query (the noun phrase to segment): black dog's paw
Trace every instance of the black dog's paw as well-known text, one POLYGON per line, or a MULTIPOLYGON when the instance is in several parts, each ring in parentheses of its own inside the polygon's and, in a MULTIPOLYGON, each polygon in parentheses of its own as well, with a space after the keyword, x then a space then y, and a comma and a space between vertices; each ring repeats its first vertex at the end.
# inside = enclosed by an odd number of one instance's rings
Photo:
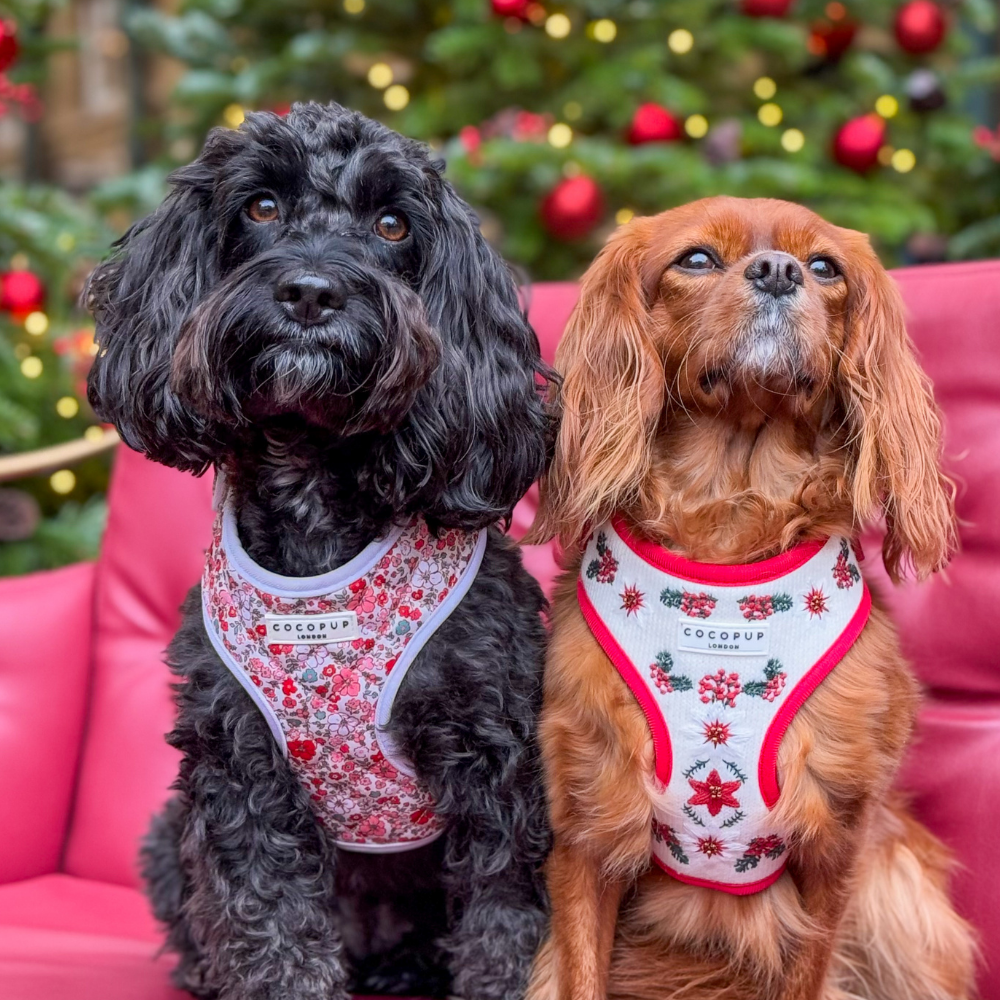
POLYGON ((356 994, 371 995, 423 997, 441 1000, 449 995, 451 987, 451 977, 445 964, 445 955, 438 949, 405 941, 385 953, 369 955, 355 964, 351 978, 350 991, 356 994))

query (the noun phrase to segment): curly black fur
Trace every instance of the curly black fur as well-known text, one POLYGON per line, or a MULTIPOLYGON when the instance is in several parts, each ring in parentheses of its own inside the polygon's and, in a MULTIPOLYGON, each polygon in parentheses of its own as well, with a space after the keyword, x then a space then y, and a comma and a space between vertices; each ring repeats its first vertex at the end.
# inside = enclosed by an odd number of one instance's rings
POLYGON ((535 740, 544 639, 543 599, 512 544, 495 528, 545 466, 551 430, 541 395, 548 377, 506 267, 483 241, 474 217, 421 146, 341 107, 305 104, 286 116, 252 113, 239 131, 213 131, 199 160, 175 173, 173 191, 154 214, 131 229, 89 285, 100 350, 90 377, 90 398, 98 414, 115 424, 128 444, 169 465, 200 472, 213 465, 225 470, 244 547, 259 564, 286 576, 319 574, 351 558, 393 523, 419 512, 434 526, 490 527, 485 559, 471 590, 416 658, 393 705, 393 734, 433 793, 448 827, 444 839, 412 852, 371 856, 341 851, 330 844, 258 710, 212 650, 201 622, 199 588, 190 593, 168 660, 178 676, 178 721, 168 740, 184 754, 174 797, 152 828, 142 855, 154 908, 180 958, 176 982, 199 996, 231 1000, 328 1000, 357 992, 519 998, 546 919, 540 869, 549 841, 535 740), (275 287, 302 272, 330 281, 340 304, 322 323, 303 327, 276 298, 275 287), (409 221, 409 235, 398 243, 381 239, 372 227, 388 209, 409 221), (245 206, 262 193, 276 200, 280 218, 265 224, 248 219, 245 206))

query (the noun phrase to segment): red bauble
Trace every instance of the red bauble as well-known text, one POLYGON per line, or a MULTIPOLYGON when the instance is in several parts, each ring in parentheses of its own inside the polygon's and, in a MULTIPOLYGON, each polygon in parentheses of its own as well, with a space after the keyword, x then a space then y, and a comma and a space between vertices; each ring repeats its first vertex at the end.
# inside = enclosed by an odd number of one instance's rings
POLYGON ((16 35, 16 24, 11 21, 0 21, 0 73, 5 72, 15 61, 19 53, 19 45, 16 35))
POLYGON ((878 161, 878 153, 885 140, 886 127, 884 119, 875 114, 868 114, 849 121, 842 126, 834 138, 833 149, 834 159, 843 166, 861 173, 865 172, 875 166, 878 161))
POLYGON ((654 142, 668 142, 681 139, 683 135, 682 123, 664 107, 655 103, 646 103, 637 108, 629 128, 627 136, 629 143, 636 145, 654 142))
POLYGON ((31 271, 11 271, 0 275, 0 309, 8 311, 17 316, 24 316, 31 312, 43 308, 45 297, 45 289, 40 279, 31 271))
POLYGON ((603 195, 597 183, 590 177, 581 175, 561 181, 543 200, 540 207, 541 220, 547 231, 557 239, 569 241, 586 236, 601 220, 605 208, 603 195))
POLYGON ((931 52, 939 46, 946 34, 946 23, 944 13, 938 5, 930 0, 911 0, 899 8, 895 19, 894 30, 897 41, 901 48, 912 54, 923 54, 931 52))
POLYGON ((527 9, 531 0, 491 0, 492 9, 494 14, 500 17, 514 17, 526 19, 527 15, 527 9))
POLYGON ((851 22, 829 22, 825 21, 816 23, 812 26, 807 44, 810 53, 829 62, 836 62, 842 57, 850 46, 857 32, 857 25, 851 22))
POLYGON ((742 0, 741 5, 742 12, 748 16, 759 17, 785 17, 795 0, 742 0))

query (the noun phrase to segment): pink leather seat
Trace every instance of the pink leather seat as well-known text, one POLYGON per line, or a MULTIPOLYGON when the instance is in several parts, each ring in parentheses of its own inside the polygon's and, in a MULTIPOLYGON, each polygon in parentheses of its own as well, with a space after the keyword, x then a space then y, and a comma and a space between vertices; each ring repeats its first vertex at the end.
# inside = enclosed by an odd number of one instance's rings
MULTIPOLYGON (((178 603, 198 575, 210 524, 210 483, 161 468, 122 448, 118 454, 110 499, 110 520, 99 562, 0 582, 0 806, 0 999, 14 1000, 181 1000, 166 978, 170 959, 155 957, 161 938, 139 891, 135 856, 150 815, 163 802, 177 766, 174 752, 162 741, 171 719, 169 677, 161 653, 178 622, 178 603)), ((1000 430, 1000 262, 933 267, 897 272, 912 315, 912 330, 947 414, 950 467, 963 484, 959 502, 964 550, 944 578, 888 594, 913 662, 929 689, 918 741, 903 777, 924 820, 955 849, 961 862, 954 891, 960 908, 979 928, 983 941, 982 997, 1000 997, 1000 976, 988 963, 1000 947, 999 879, 992 832, 1000 811, 1000 686, 991 612, 1000 601, 1000 430)), ((538 285, 531 292, 531 317, 549 359, 576 298, 575 285, 538 285)), ((556 570, 548 547, 525 551, 529 568, 549 587, 556 570)), ((534 493, 515 512, 515 531, 524 531, 532 516, 534 493)))

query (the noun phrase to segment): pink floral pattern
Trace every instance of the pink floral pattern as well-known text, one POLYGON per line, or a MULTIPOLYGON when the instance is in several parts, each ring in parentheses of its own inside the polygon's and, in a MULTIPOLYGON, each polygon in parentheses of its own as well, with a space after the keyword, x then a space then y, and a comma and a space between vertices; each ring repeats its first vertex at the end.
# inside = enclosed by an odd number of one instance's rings
POLYGON ((370 572, 337 591, 316 597, 282 598, 260 591, 232 568, 222 545, 222 518, 217 519, 202 583, 207 616, 217 625, 217 636, 231 657, 270 706, 285 736, 289 763, 309 793, 319 820, 337 841, 348 844, 399 844, 426 839, 443 828, 428 791, 415 779, 399 771, 385 756, 376 738, 375 709, 385 681, 410 641, 453 589, 470 564, 479 534, 452 530, 437 539, 421 519, 408 526, 370 572), (267 644, 265 614, 319 613, 346 608, 357 613, 360 638, 331 645, 267 644))

